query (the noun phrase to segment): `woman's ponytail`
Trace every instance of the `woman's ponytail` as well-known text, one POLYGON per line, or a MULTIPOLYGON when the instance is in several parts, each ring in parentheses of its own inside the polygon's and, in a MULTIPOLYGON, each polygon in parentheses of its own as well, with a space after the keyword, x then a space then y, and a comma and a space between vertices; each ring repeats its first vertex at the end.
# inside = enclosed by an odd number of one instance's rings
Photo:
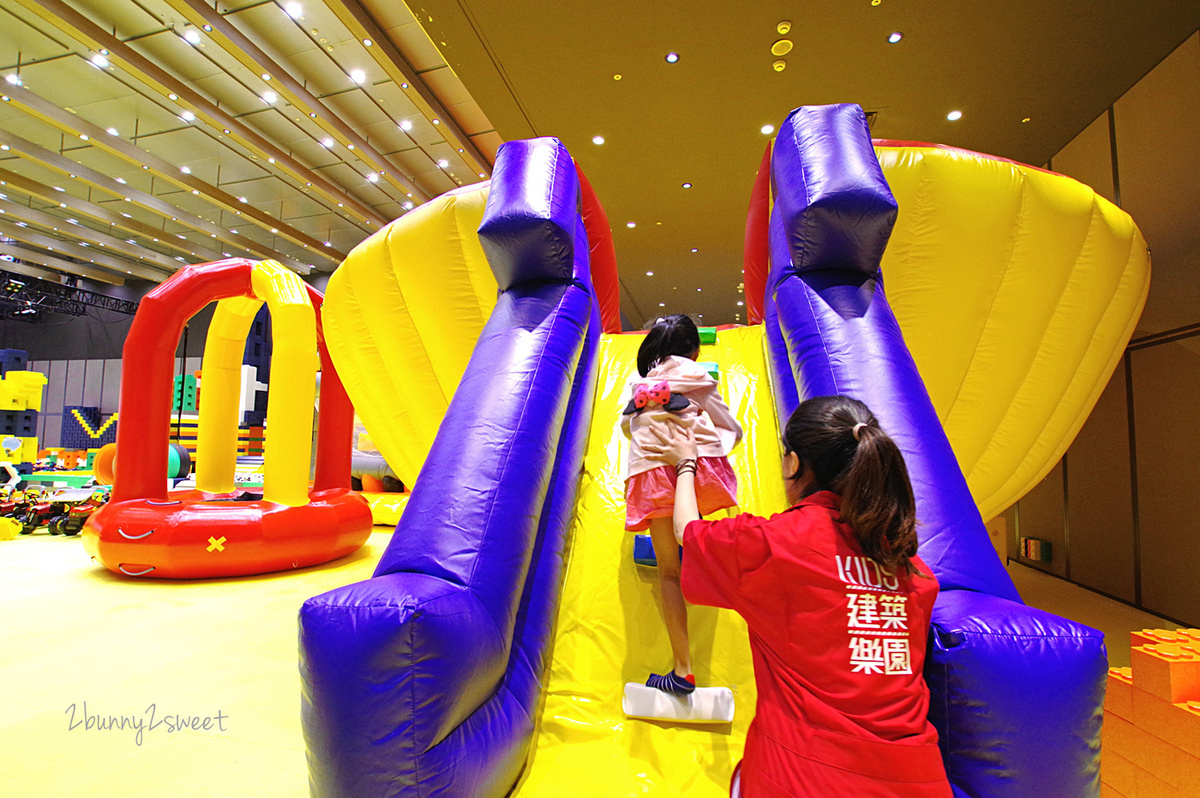
POLYGON ((844 396, 825 396, 807 400, 799 406, 788 421, 784 437, 788 451, 794 451, 814 475, 817 489, 840 494, 840 517, 853 530, 865 555, 886 568, 916 573, 910 559, 917 554, 915 501, 906 465, 898 446, 879 426, 873 414, 863 402, 844 396))
POLYGON ((855 532, 865 555, 885 567, 914 573, 911 558, 916 555, 918 544, 916 532, 915 501, 903 456, 894 441, 876 425, 868 424, 859 429, 859 440, 848 470, 834 489, 841 497, 841 518, 855 532))

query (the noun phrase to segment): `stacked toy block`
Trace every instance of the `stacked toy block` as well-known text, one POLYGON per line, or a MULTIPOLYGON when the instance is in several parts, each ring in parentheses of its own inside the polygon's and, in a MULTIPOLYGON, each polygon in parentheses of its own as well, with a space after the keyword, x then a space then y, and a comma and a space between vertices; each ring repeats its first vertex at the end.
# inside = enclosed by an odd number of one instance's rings
POLYGON ((181 413, 194 414, 198 412, 197 378, 193 375, 183 375, 174 377, 174 394, 172 414, 181 413))
MULTIPOLYGON (((248 427, 262 427, 266 419, 267 401, 267 393, 260 389, 266 387, 265 383, 268 379, 272 348, 270 316, 267 308, 264 304, 254 319, 248 332, 242 367, 251 367, 255 370, 249 374, 249 396, 243 396, 243 413, 241 419, 241 424, 248 427)), ((247 383, 247 377, 243 377, 243 383, 247 383)))
POLYGON ((22 350, 5 349, 0 351, 0 423, 0 438, 15 437, 21 441, 21 446, 4 457, 14 464, 32 464, 37 458, 37 435, 38 413, 41 409, 44 387, 48 380, 44 374, 25 370, 27 363, 26 352, 22 350))
POLYGON ((27 352, 23 350, 11 349, 0 349, 0 377, 14 371, 25 371, 27 368, 27 352))
POLYGON ((63 449, 84 451, 94 448, 99 448, 116 440, 116 413, 102 421, 100 409, 96 407, 66 406, 63 412, 60 445, 63 449))
POLYGON ((1101 796, 1116 798, 1180 798, 1200 796, 1200 629, 1146 630, 1132 634, 1131 667, 1110 669, 1105 700, 1101 765, 1101 796))

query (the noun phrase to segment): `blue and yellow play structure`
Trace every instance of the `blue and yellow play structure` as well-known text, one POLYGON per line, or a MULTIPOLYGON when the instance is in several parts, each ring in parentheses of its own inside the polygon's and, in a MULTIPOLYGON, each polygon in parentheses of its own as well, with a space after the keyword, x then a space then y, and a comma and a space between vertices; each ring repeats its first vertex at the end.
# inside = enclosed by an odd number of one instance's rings
MULTIPOLYGON (((304 724, 313 796, 723 796, 740 753, 756 695, 744 623, 733 613, 698 607, 691 621, 698 681, 732 687, 739 711, 729 728, 704 729, 631 721, 621 714, 621 685, 651 669, 666 646, 662 624, 645 616, 655 587, 632 563, 633 538, 623 531, 619 397, 641 339, 603 333, 577 171, 561 142, 538 138, 502 146, 491 183, 457 189, 397 221, 356 248, 329 283, 323 318, 331 355, 359 414, 412 496, 373 578, 311 598, 300 613, 304 724)), ((1150 263, 1140 234, 1127 215, 1070 178, 973 153, 925 144, 872 142, 858 106, 798 108, 781 127, 768 160, 762 273, 745 283, 764 323, 720 330, 699 358, 720 364, 723 393, 748 434, 733 456, 743 510, 766 515, 784 508, 777 420, 810 394, 845 393, 864 399, 904 450, 917 496, 922 556, 941 582, 926 676, 948 772, 958 796, 1097 796, 1100 714, 1107 663, 1101 633, 1024 605, 990 544, 982 522, 1019 498, 1064 452, 1103 388, 1145 302, 1150 263)))

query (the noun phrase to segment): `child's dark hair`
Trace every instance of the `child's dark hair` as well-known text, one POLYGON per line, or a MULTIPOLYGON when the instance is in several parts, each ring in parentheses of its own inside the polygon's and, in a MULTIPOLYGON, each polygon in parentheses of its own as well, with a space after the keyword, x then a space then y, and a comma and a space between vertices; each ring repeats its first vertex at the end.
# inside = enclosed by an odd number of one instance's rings
POLYGON ((788 420, 784 435, 785 450, 798 454, 802 470, 789 478, 798 479, 806 466, 813 471, 817 490, 830 490, 841 497, 840 516, 856 534, 865 555, 884 567, 917 573, 910 559, 917 553, 915 501, 906 465, 897 444, 880 428, 877 420, 865 404, 848 396, 825 396, 810 399, 800 404, 788 420))
POLYGON ((692 355, 700 346, 699 332, 693 321, 685 314, 672 314, 658 319, 647 333, 638 351, 637 363, 639 374, 643 377, 647 376, 650 370, 661 361, 672 355, 687 357, 692 355))

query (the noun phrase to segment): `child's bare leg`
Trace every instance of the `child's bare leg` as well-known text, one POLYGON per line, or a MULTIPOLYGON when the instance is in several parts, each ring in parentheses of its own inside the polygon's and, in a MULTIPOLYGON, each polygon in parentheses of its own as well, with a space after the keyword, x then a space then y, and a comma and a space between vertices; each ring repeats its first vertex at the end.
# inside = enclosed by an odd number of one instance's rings
POLYGON ((681 566, 678 545, 674 535, 672 517, 660 517, 650 519, 650 533, 656 556, 664 618, 672 648, 675 672, 682 676, 692 674, 689 646, 687 608, 681 588, 680 577, 681 566))

